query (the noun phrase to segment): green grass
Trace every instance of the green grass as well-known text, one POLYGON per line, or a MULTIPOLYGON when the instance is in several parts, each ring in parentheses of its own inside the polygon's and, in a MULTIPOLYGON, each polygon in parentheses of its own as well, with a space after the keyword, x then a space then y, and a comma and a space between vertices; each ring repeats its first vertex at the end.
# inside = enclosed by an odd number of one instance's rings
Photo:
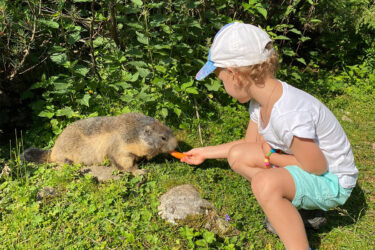
MULTIPOLYGON (((65 167, 57 171, 53 165, 21 165, 10 161, 0 160, 2 166, 6 164, 12 169, 11 175, 0 180, 0 241, 3 248, 41 249, 60 248, 80 248, 185 249, 196 247, 230 249, 284 249, 283 244, 276 236, 268 233, 263 229, 264 214, 253 196, 248 182, 232 171, 225 161, 209 160, 197 168, 183 164, 167 155, 161 155, 149 162, 141 162, 142 166, 150 171, 147 182, 137 188, 136 184, 141 180, 125 174, 120 180, 101 184, 89 176, 83 176, 78 173, 79 165, 65 167), (201 192, 202 197, 210 201, 221 216, 229 215, 233 226, 242 231, 240 235, 222 238, 216 235, 212 238, 202 229, 193 229, 172 225, 163 221, 157 214, 158 197, 171 187, 186 183, 192 184, 201 192), (36 198, 39 191, 46 186, 52 187, 58 192, 54 197, 38 202, 36 198)), ((328 224, 317 231, 308 230, 309 240, 314 249, 375 249, 374 228, 375 220, 375 165, 373 143, 375 143, 375 113, 370 101, 341 95, 327 103, 341 122, 352 144, 357 166, 360 171, 358 184, 348 202, 342 207, 327 212, 328 224), (341 120, 343 115, 348 116, 352 121, 341 120)), ((238 110, 228 107, 220 110, 221 119, 213 121, 201 121, 203 140, 206 145, 216 144, 239 138, 245 132, 248 116, 245 106, 238 110)), ((182 151, 200 145, 198 131, 180 131, 176 132, 182 151)))

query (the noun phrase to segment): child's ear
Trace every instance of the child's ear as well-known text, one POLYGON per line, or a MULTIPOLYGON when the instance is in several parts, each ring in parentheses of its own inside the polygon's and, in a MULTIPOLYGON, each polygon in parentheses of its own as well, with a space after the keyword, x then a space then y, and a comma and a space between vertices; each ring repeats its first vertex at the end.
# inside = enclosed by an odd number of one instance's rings
POLYGON ((227 68, 227 69, 230 74, 232 78, 232 80, 236 80, 234 82, 234 84, 241 86, 242 85, 240 79, 240 73, 237 69, 230 67, 227 68))
POLYGON ((232 75, 233 78, 237 73, 237 69, 236 71, 233 67, 229 67, 225 69, 232 75))

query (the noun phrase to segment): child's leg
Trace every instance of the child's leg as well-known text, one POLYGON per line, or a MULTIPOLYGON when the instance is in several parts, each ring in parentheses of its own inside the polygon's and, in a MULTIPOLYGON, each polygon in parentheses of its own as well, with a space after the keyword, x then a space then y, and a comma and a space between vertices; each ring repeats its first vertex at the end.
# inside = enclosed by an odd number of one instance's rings
POLYGON ((297 249, 308 249, 309 246, 307 237, 303 222, 299 213, 292 203, 295 193, 295 184, 292 175, 285 169, 280 168, 276 169, 270 169, 266 171, 262 171, 253 176, 252 179, 251 184, 254 195, 264 211, 269 220, 288 250, 297 249))
POLYGON ((266 166, 264 164, 264 154, 260 144, 256 143, 241 143, 243 144, 238 144, 232 147, 229 151, 227 159, 229 164, 233 170, 241 175, 248 180, 251 181, 251 177, 260 172, 266 170, 266 166))

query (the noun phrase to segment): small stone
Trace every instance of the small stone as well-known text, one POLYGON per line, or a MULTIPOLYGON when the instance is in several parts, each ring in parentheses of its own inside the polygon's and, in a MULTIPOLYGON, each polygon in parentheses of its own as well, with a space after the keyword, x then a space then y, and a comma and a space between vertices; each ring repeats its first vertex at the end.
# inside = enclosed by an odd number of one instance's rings
POLYGON ((47 187, 42 188, 37 194, 37 198, 36 196, 37 201, 41 201, 46 199, 55 197, 57 193, 56 192, 54 188, 46 186, 47 187))

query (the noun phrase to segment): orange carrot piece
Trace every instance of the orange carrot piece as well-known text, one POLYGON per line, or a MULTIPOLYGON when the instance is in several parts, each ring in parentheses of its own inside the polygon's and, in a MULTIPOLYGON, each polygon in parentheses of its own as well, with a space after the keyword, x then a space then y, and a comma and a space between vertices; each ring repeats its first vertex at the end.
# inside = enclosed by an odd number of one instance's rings
POLYGON ((180 152, 174 151, 170 152, 171 155, 176 158, 180 159, 184 157, 185 155, 185 154, 180 152))

